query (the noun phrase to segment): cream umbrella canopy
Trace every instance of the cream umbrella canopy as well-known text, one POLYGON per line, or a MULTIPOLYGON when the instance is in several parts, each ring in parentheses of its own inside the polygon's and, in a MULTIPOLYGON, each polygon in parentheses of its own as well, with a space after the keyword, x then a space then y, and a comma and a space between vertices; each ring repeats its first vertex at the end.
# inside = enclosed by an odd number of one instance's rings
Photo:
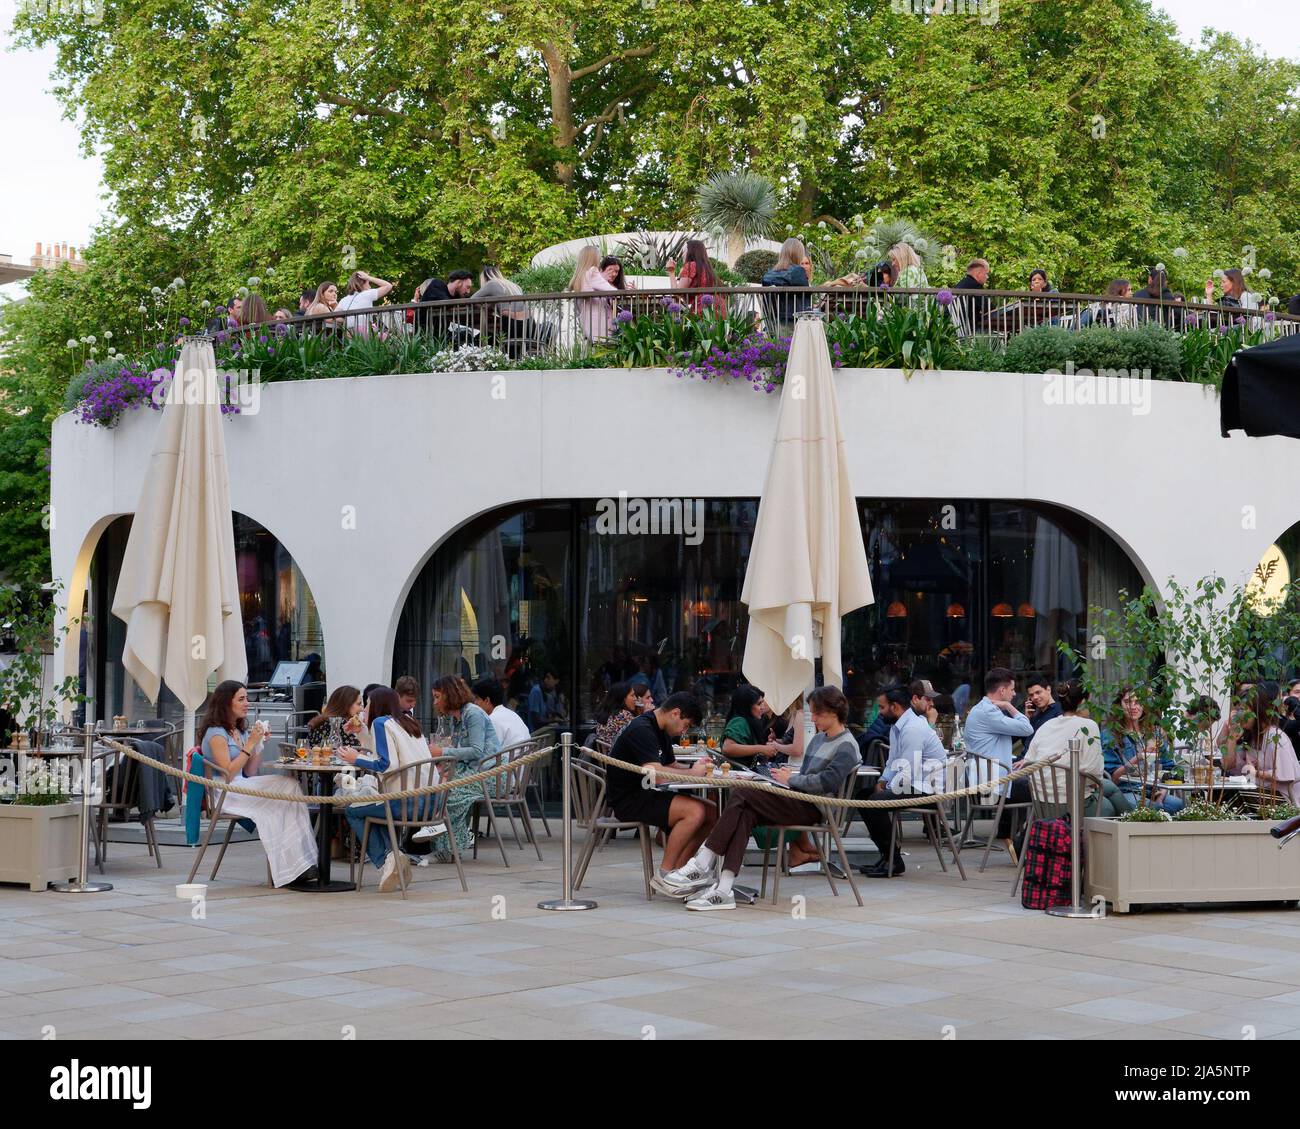
POLYGON ((158 427, 149 465, 135 513, 112 606, 113 614, 128 623, 122 663, 153 703, 163 680, 185 708, 185 748, 194 744, 194 712, 206 697, 209 674, 245 681, 247 669, 240 612, 220 392, 211 339, 186 338, 158 427))
POLYGON ((830 357, 822 319, 814 315, 798 319, 787 363, 774 445, 760 504, 741 597, 750 615, 742 668, 745 677, 764 692, 774 711, 784 711, 813 680, 819 640, 825 683, 843 686, 840 617, 874 601, 855 495, 849 480, 830 357))

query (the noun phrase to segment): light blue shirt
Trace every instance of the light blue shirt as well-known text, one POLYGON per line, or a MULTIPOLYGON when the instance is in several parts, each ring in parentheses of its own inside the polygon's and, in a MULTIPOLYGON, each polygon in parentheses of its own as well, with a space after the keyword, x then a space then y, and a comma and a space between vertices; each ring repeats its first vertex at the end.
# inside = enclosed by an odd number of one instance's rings
POLYGON ((986 696, 970 710, 964 730, 964 742, 967 749, 998 761, 1007 771, 1011 770, 1013 741, 1015 737, 1029 738, 1034 734, 1033 726, 1027 717, 1018 712, 1008 716, 986 696))
POLYGON ((912 790, 918 790, 926 772, 925 765, 929 762, 946 761, 947 753, 935 732, 924 719, 909 707, 889 730, 889 755, 881 781, 887 787, 902 768, 903 762, 908 765, 912 790))

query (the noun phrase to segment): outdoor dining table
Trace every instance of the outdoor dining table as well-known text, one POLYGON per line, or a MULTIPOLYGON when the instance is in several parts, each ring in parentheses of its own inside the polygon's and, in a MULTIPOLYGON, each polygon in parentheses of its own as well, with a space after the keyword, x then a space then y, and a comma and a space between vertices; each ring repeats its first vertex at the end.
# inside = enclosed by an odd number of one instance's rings
MULTIPOLYGON (((331 846, 334 822, 334 805, 323 803, 318 805, 317 834, 318 853, 317 876, 314 880, 292 882, 286 888, 306 892, 339 892, 357 889, 354 882, 331 879, 331 846)), ((304 794, 319 796, 332 794, 332 787, 327 793, 324 786, 331 785, 337 774, 357 772, 355 766, 342 761, 332 760, 323 764, 317 763, 311 758, 295 758, 290 759, 282 758, 267 766, 279 772, 298 775, 304 794)))
POLYGON ((1144 780, 1134 775, 1125 775, 1124 781, 1135 786, 1143 785, 1176 793, 1202 793, 1219 792, 1237 794, 1258 792, 1258 786, 1243 777, 1239 778, 1217 779, 1210 783, 1182 782, 1156 782, 1149 779, 1144 780))

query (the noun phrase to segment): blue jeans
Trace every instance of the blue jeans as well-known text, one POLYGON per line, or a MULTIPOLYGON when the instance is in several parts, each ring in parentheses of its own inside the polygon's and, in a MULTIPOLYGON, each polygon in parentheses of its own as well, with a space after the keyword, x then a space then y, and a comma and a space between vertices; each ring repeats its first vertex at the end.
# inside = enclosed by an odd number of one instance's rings
MULTIPOLYGON (((401 818, 402 801, 394 800, 386 804, 381 802, 365 805, 354 805, 346 808, 346 817, 358 842, 362 840, 364 824, 367 817, 376 818, 384 818, 390 807, 395 818, 401 818)), ((367 855, 374 866, 381 868, 391 848, 388 830, 385 825, 372 825, 366 844, 367 855)), ((409 808, 413 802, 409 800, 405 802, 409 808)))

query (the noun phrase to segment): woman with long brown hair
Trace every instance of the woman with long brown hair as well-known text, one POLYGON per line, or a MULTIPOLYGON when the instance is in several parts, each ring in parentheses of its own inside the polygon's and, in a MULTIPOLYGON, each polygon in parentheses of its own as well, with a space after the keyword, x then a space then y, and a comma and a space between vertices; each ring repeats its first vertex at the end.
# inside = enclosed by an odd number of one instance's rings
MULTIPOLYGON (((682 266, 679 274, 675 260, 670 258, 666 265, 666 272, 672 288, 691 289, 714 286, 718 284, 718 279, 710 261, 704 241, 692 239, 686 242, 682 266)), ((709 307, 720 315, 725 314, 726 306, 724 296, 717 294, 694 294, 687 297, 686 302, 692 313, 700 315, 709 307)))
MULTIPOLYGON (((474 773, 482 760, 500 751, 499 740, 489 715, 473 702, 471 692, 464 679, 458 676, 444 676, 436 679, 431 689, 436 715, 452 719, 452 730, 446 746, 430 745, 429 752, 432 756, 456 756, 456 772, 474 773)), ((457 848, 461 853, 473 846, 467 816, 474 801, 482 797, 482 787, 477 783, 451 788, 448 794, 446 809, 449 830, 454 835, 457 848)), ((413 837, 418 841, 432 838, 434 856, 437 862, 451 863, 453 858, 446 833, 430 833, 429 828, 423 828, 413 837)), ((497 780, 488 782, 489 789, 494 790, 497 780)))
MULTIPOLYGON (((245 684, 230 679, 219 684, 210 696, 199 731, 203 759, 228 774, 233 784, 255 776, 258 790, 302 796, 302 790, 294 779, 282 776, 257 776, 267 731, 260 723, 250 732, 247 727, 248 699, 245 684)), ((269 862, 273 884, 281 888, 310 873, 315 864, 317 849, 306 804, 227 792, 222 812, 248 818, 256 824, 258 835, 269 862)))
POLYGON ((354 748, 363 747, 362 736, 366 728, 360 716, 362 708, 361 690, 353 686, 346 685, 335 688, 319 714, 308 722, 308 732, 312 744, 327 740, 336 729, 343 746, 354 748), (337 727, 330 724, 333 719, 338 719, 340 723, 337 727))
MULTIPOLYGON (((348 747, 339 749, 339 756, 358 768, 380 776, 397 768, 405 767, 427 758, 429 751, 424 742, 421 729, 415 718, 403 711, 397 693, 389 687, 379 687, 371 692, 368 703, 373 749, 371 753, 348 747)), ((380 873, 379 890, 386 893, 409 884, 410 864, 399 845, 391 844, 386 826, 372 826, 366 841, 367 856, 380 873)), ((382 801, 366 805, 352 805, 346 808, 346 816, 358 843, 362 840, 366 818, 385 817, 390 807, 394 817, 406 819, 416 818, 417 804, 429 805, 428 796, 418 799, 382 801)), ((383 789, 397 792, 397 778, 383 789)))
MULTIPOLYGON (((1101 732, 1105 771, 1122 792, 1140 794, 1145 786, 1130 778, 1135 773, 1141 775, 1150 770, 1157 778, 1161 769, 1173 767, 1172 752, 1165 736, 1147 714, 1133 687, 1127 686, 1120 689, 1114 699, 1112 713, 1108 726, 1101 732)), ((1153 781, 1146 789, 1151 801, 1172 815, 1184 806, 1182 799, 1158 787, 1153 781)))

